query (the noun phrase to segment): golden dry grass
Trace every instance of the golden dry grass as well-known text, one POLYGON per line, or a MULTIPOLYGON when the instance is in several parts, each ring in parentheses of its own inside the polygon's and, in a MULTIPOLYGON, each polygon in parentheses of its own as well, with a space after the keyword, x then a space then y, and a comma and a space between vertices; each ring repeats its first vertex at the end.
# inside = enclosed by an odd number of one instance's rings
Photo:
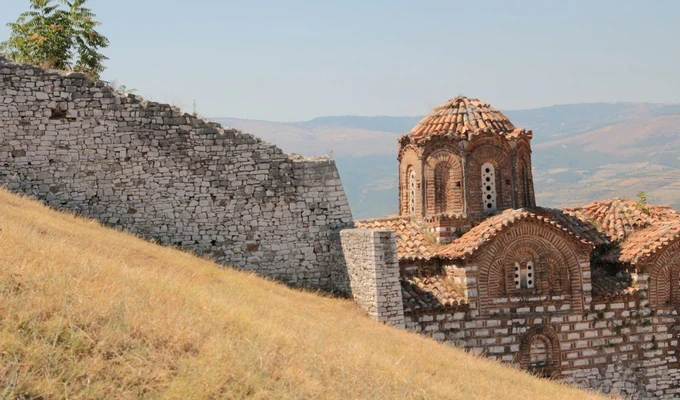
POLYGON ((299 291, 252 275, 228 269, 217 269, 216 264, 176 250, 163 248, 88 221, 52 211, 39 204, 0 190, 0 398, 152 398, 190 399, 195 398, 339 398, 508 399, 576 399, 597 397, 478 358, 409 333, 383 326, 364 317, 352 302, 299 291))

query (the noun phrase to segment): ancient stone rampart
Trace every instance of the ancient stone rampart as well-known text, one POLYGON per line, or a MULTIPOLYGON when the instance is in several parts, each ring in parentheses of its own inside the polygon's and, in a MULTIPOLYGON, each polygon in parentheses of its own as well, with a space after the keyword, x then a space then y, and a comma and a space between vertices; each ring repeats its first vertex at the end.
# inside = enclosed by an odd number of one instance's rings
POLYGON ((332 289, 331 270, 343 268, 343 256, 332 243, 342 228, 352 225, 351 213, 334 161, 325 158, 309 159, 285 154, 276 146, 235 130, 227 129, 184 113, 169 105, 143 101, 140 97, 115 93, 104 82, 93 82, 82 74, 45 71, 36 67, 10 63, 0 57, 0 185, 42 200, 55 208, 70 210, 167 245, 177 245, 222 262, 295 284, 332 289))

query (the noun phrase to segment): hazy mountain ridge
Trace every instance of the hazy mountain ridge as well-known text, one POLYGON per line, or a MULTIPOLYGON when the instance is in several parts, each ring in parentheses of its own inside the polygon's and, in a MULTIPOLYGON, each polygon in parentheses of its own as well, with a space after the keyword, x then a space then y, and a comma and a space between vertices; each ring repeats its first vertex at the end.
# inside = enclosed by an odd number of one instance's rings
MULTIPOLYGON (((516 126, 532 129, 534 133, 533 145, 534 177, 538 203, 545 206, 559 206, 583 204, 596 199, 616 197, 634 197, 638 191, 646 191, 650 202, 671 205, 680 209, 680 105, 644 103, 588 103, 562 105, 526 110, 503 111, 516 126)), ((316 118, 309 121, 284 123, 226 118, 215 119, 226 125, 252 133, 278 145, 286 151, 310 155, 334 154, 354 215, 358 218, 375 217, 396 212, 398 187, 396 154, 398 136, 409 131, 422 117, 397 117, 332 116, 316 118)))

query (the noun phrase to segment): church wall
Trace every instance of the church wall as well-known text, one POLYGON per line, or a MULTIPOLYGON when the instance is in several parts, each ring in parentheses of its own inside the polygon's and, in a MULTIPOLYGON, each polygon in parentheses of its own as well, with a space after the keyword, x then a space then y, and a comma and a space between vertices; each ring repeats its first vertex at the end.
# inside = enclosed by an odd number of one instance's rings
POLYGON ((606 299, 600 298, 593 299, 589 259, 590 249, 563 231, 531 221, 518 221, 479 250, 478 256, 459 263, 445 262, 444 269, 448 275, 464 279, 469 305, 427 310, 405 309, 406 329, 419 333, 451 346, 460 347, 496 360, 513 364, 541 375, 553 377, 578 386, 633 399, 674 398, 680 396, 680 365, 678 360, 680 324, 676 311, 649 307, 648 275, 635 275, 638 293, 606 299), (500 260, 502 264, 527 254, 545 257, 552 252, 559 253, 564 282, 576 284, 575 288, 562 287, 560 291, 548 290, 548 271, 541 271, 539 262, 535 271, 539 286, 531 294, 507 288, 500 294, 492 292, 488 283, 493 272, 504 278, 509 285, 513 279, 500 269, 489 268, 500 260))
POLYGON ((434 312, 405 313, 406 329, 417 332, 449 345, 464 348, 473 353, 531 369, 526 363, 532 350, 527 345, 536 336, 551 342, 555 353, 548 357, 548 367, 533 366, 536 373, 553 377, 580 387, 635 399, 680 398, 680 370, 678 364, 678 319, 676 314, 664 311, 656 312, 646 305, 643 292, 640 297, 594 302, 587 312, 579 313, 528 307, 518 303, 507 313, 493 314, 487 317, 481 316, 473 309, 463 310, 452 309, 434 312))
POLYGON ((548 311, 580 311, 586 309, 591 300, 590 248, 568 234, 552 226, 534 221, 519 221, 495 238, 480 251, 476 257, 467 262, 468 290, 470 294, 470 305, 483 315, 504 312, 515 303, 521 300, 526 306, 539 312, 548 311), (532 263, 531 280, 532 288, 516 289, 516 273, 514 266, 521 264, 522 268, 526 268, 527 261, 532 263))

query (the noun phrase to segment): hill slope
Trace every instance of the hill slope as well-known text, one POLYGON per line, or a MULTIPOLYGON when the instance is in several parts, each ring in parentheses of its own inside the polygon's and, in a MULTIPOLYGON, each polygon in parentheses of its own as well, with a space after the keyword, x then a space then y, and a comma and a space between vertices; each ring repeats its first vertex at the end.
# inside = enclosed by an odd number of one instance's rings
POLYGON ((0 190, 0 398, 238 398, 357 398, 564 399, 596 397, 477 358, 409 333, 383 326, 364 317, 351 302, 293 290, 279 284, 231 269, 219 269, 210 262, 170 248, 163 248, 122 233, 101 227, 98 223, 51 211, 39 204, 0 190))

